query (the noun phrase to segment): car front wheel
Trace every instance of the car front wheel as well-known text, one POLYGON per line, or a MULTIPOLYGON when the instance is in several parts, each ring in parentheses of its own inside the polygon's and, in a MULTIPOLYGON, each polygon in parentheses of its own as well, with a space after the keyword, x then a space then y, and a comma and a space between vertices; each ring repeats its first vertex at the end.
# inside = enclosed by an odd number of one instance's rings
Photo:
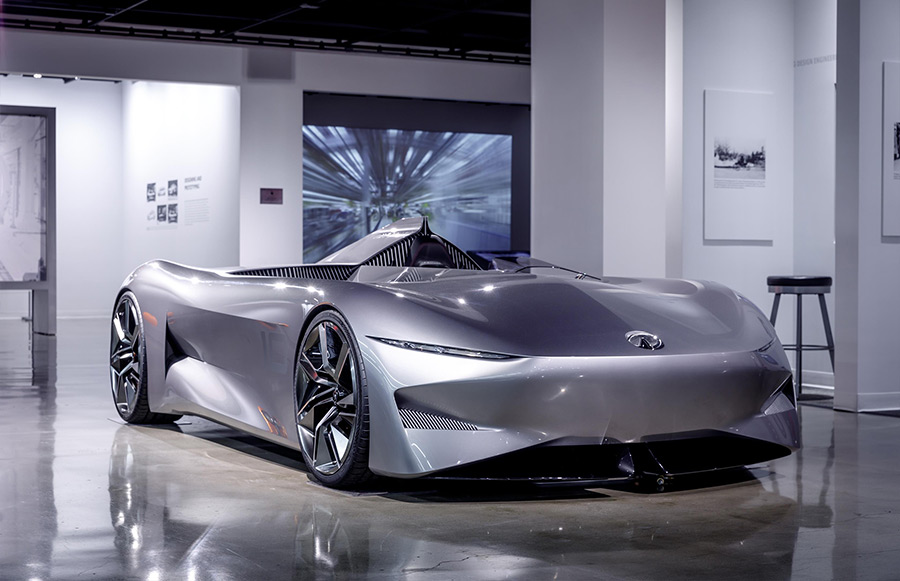
POLYGON ((110 371, 112 393, 117 412, 122 419, 130 423, 169 423, 181 418, 177 415, 154 413, 149 409, 147 390, 147 362, 143 316, 136 297, 130 290, 122 293, 116 303, 111 321, 110 371))
POLYGON ((370 479, 372 475, 368 468, 369 434, 368 403, 365 375, 358 347, 351 330, 344 318, 337 311, 324 311, 313 318, 302 337, 298 354, 296 372, 297 429, 304 459, 312 475, 323 484, 338 488, 354 487, 370 479))

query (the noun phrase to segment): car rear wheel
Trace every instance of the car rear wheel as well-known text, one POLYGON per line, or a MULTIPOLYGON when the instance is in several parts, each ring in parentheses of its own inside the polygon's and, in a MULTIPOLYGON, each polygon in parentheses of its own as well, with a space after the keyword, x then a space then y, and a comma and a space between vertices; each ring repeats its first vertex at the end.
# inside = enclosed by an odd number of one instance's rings
POLYGON ((354 487, 368 480, 372 475, 368 468, 369 435, 368 402, 365 375, 358 347, 349 326, 342 316, 335 311, 324 311, 313 318, 302 337, 298 354, 296 374, 297 429, 304 459, 312 475, 325 485, 341 488, 354 487))
POLYGON ((122 419, 130 423, 171 423, 182 416, 150 412, 147 393, 147 363, 143 317, 136 297, 132 292, 126 291, 120 295, 113 312, 111 324, 110 368, 112 394, 117 411, 122 419))

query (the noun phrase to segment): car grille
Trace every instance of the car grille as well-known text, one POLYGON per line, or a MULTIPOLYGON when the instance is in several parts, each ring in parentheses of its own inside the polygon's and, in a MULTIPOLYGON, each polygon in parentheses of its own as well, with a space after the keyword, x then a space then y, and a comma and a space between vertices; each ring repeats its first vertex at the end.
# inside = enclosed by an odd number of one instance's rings
POLYGON ((356 266, 340 265, 300 265, 298 266, 272 267, 257 269, 242 270, 231 272, 232 275, 283 278, 300 278, 320 280, 347 280, 355 270, 356 266))
POLYGON ((404 429, 415 429, 444 430, 467 431, 476 431, 479 429, 473 424, 452 418, 435 414, 412 409, 400 408, 399 411, 404 429))

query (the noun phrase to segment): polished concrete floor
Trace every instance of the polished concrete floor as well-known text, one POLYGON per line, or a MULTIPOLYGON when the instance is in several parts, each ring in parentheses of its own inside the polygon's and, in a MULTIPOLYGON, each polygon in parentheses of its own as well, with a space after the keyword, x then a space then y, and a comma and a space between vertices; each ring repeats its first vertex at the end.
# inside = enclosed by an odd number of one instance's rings
POLYGON ((25 322, 0 320, 0 580, 137 579, 147 580, 358 579, 900 579, 900 417, 838 413, 820 405, 801 405, 804 451, 784 459, 719 477, 682 481, 661 493, 623 485, 602 487, 398 482, 355 496, 311 484, 297 455, 203 420, 186 418, 170 429, 123 425, 111 404, 106 363, 107 323, 99 320, 62 320, 56 339, 32 336, 25 322))

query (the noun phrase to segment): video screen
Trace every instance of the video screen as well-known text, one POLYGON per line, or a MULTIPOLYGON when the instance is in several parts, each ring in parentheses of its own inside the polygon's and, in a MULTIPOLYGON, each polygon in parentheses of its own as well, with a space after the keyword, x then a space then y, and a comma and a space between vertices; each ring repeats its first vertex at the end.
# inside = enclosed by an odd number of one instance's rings
POLYGON ((304 146, 303 179, 303 221, 304 263, 316 262, 354 241, 400 218, 426 215, 432 230, 465 250, 485 249, 506 250, 510 249, 512 135, 358 128, 308 125, 303 127, 304 146))

